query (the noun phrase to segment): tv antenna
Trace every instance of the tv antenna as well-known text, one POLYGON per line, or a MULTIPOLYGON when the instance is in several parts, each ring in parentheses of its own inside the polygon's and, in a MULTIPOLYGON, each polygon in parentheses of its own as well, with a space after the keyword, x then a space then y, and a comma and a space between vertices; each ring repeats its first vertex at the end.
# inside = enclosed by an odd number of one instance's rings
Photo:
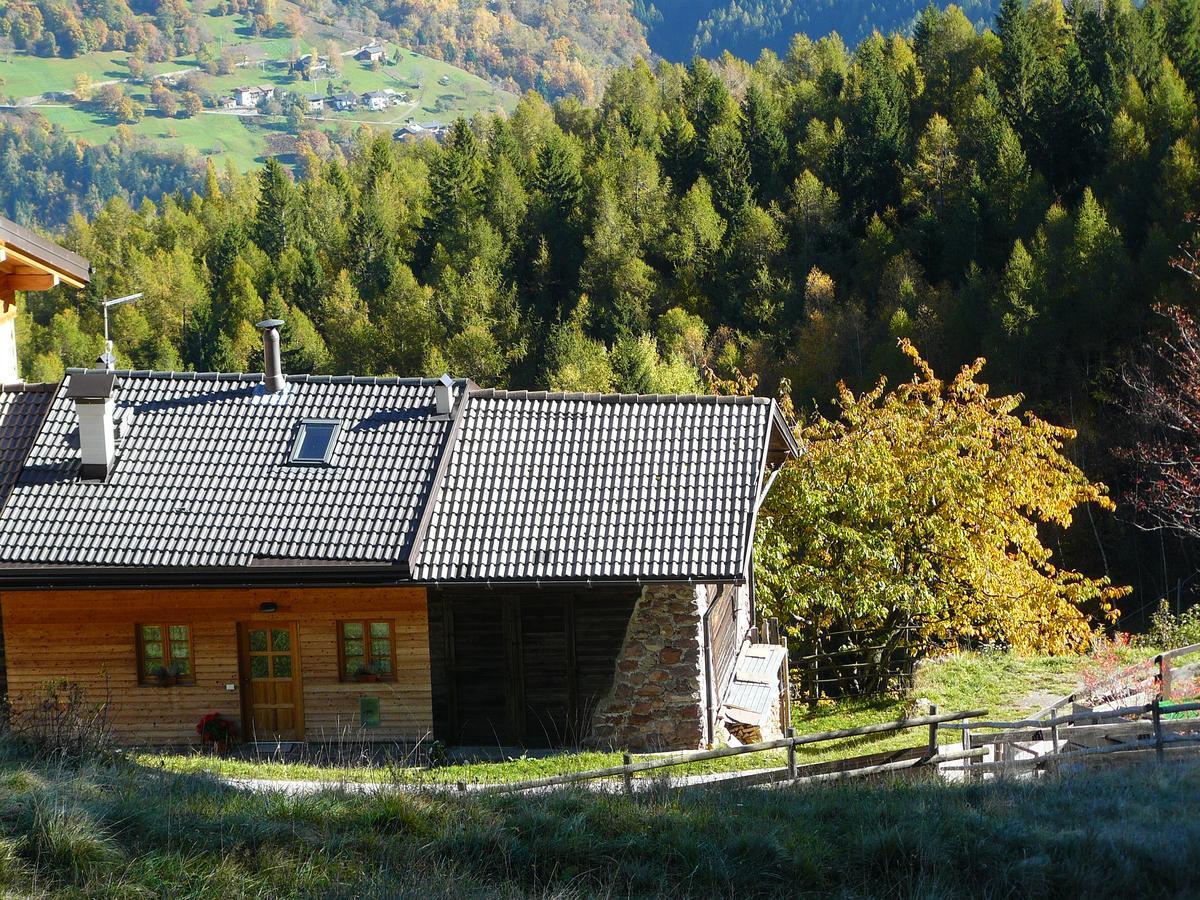
POLYGON ((109 337, 109 323, 108 314, 109 308, 138 300, 144 296, 143 291, 115 299, 103 300, 102 305, 103 309, 105 350, 100 360, 108 371, 114 369, 115 357, 113 353, 113 343, 109 337))

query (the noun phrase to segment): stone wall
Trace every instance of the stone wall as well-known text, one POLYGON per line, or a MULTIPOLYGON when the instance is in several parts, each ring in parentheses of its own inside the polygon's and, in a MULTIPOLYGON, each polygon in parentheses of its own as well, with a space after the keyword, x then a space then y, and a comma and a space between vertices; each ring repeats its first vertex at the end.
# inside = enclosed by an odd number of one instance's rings
POLYGON ((592 742, 600 746, 643 751, 700 749, 706 742, 705 656, 703 649, 703 619, 710 591, 704 586, 676 584, 644 586, 633 612, 617 663, 615 679, 610 693, 599 704, 593 717, 592 742))

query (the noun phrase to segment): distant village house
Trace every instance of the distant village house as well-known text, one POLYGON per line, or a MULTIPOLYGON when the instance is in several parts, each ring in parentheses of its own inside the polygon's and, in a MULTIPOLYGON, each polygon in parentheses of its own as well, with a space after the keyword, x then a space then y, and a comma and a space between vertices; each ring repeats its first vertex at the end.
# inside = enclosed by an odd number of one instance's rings
POLYGON ((362 47, 355 53, 354 58, 359 61, 371 63, 383 61, 385 57, 385 48, 381 45, 373 44, 362 47))
POLYGON ((364 93, 362 97, 363 106, 372 111, 381 111, 387 109, 391 103, 390 96, 385 92, 376 90, 364 93))

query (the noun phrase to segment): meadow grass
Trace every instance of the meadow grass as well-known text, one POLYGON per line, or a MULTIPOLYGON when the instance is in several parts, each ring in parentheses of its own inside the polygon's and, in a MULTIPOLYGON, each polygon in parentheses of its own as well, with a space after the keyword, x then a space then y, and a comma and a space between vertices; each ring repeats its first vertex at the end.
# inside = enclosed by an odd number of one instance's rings
POLYGON ((0 762, 0 889, 22 896, 223 897, 315 896, 704 897, 810 896, 867 897, 1190 896, 1200 864, 1200 766, 1171 763, 1042 779, 953 785, 935 781, 866 782, 783 790, 651 791, 635 798, 578 791, 531 796, 386 792, 368 797, 337 789, 299 796, 232 789, 208 777, 163 772, 121 762, 73 770, 39 768, 12 756, 0 762))
MULTIPOLYGON (((801 705, 793 709, 793 725, 797 734, 831 731, 890 721, 919 713, 917 699, 933 702, 944 712, 986 707, 991 717, 1016 717, 1034 712, 1045 698, 1071 692, 1091 663, 1087 657, 1026 656, 1006 653, 964 653, 928 661, 919 668, 911 697, 823 702, 813 709, 801 705)), ((621 753, 588 751, 531 756, 519 754, 497 761, 473 760, 431 769, 402 766, 328 766, 297 762, 261 761, 194 754, 139 753, 134 758, 147 767, 182 773, 210 772, 228 778, 403 784, 507 783, 621 765, 621 753)), ((922 745, 927 732, 920 730, 848 739, 799 748, 797 756, 801 765, 922 745)), ((785 766, 785 753, 779 751, 749 754, 672 768, 674 775, 696 775, 785 766)), ((944 743, 958 742, 960 733, 947 729, 940 734, 944 743)))

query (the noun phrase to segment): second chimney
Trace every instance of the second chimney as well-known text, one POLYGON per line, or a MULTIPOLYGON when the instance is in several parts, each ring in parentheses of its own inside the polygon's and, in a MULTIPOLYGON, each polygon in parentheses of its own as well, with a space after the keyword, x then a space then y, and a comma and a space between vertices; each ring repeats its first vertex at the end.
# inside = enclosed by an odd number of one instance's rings
POLYGON ((266 392, 273 393, 284 390, 286 384, 282 368, 280 346, 279 327, 283 324, 282 320, 270 319, 260 322, 255 326, 263 331, 264 355, 264 384, 266 392))
POLYGON ((101 481, 105 480, 114 461, 116 449, 116 431, 114 419, 114 391, 116 378, 114 374, 93 372, 72 375, 66 394, 67 398, 74 399, 80 423, 79 433, 81 453, 80 479, 101 481))
POLYGON ((452 409, 452 405, 454 381, 448 374, 443 374, 434 387, 436 414, 444 416, 450 416, 452 409))

